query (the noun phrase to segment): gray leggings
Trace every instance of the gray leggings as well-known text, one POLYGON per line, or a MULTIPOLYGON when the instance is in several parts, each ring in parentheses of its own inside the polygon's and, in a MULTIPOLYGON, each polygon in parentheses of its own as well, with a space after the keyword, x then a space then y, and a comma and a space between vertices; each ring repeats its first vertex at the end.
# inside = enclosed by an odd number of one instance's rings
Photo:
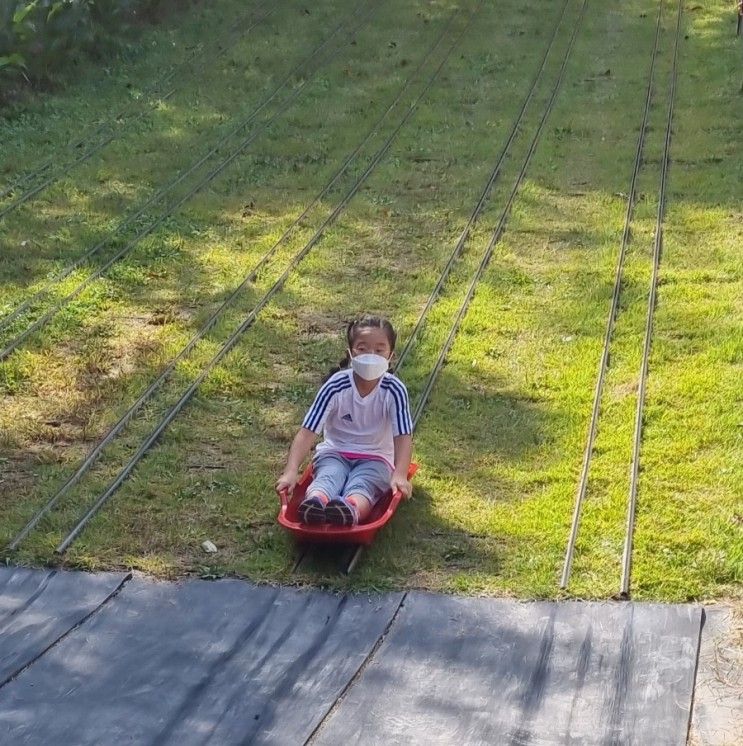
POLYGON ((314 478, 307 490, 307 495, 310 496, 319 492, 330 499, 340 496, 345 498, 351 495, 362 495, 373 505, 390 489, 390 478, 392 471, 386 462, 374 459, 349 459, 337 453, 325 453, 316 456, 313 462, 314 478))

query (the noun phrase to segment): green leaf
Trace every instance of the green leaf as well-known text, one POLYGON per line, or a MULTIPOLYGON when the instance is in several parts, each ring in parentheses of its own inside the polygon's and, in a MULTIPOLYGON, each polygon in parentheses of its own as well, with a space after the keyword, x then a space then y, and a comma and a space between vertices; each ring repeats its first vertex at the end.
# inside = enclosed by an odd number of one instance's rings
POLYGON ((36 8, 38 0, 34 0, 30 3, 17 9, 13 16, 13 20, 14 24, 18 24, 22 23, 29 14, 36 8))
POLYGON ((15 53, 5 56, 0 56, 0 69, 7 67, 12 67, 14 66, 19 67, 26 68, 25 58, 19 53, 15 53))
POLYGON ((47 20, 51 20, 64 6, 65 4, 63 0, 57 0, 57 2, 54 2, 49 11, 47 16, 47 20))

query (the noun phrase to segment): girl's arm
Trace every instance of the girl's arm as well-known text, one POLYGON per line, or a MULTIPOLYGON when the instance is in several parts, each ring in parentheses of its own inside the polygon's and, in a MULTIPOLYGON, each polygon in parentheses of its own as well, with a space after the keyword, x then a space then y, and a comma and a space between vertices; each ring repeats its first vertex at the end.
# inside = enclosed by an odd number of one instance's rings
POLYGON ((315 442, 318 436, 309 429, 302 427, 295 436, 291 445, 284 470, 282 474, 277 481, 275 487, 277 493, 286 492, 291 493, 298 480, 298 472, 301 465, 309 453, 315 442))
POLYGON ((413 445, 412 436, 407 434, 397 436, 393 438, 394 448, 394 455, 395 467, 389 483, 394 491, 398 490, 402 493, 404 497, 409 498, 412 492, 412 486, 407 477, 412 457, 412 453, 413 445))

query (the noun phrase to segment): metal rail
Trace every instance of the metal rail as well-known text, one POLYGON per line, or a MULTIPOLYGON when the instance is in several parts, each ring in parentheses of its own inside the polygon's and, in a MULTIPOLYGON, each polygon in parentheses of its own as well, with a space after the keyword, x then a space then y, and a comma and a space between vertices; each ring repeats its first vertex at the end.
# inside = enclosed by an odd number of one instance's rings
MULTIPOLYGON (((399 371, 407 358, 424 323, 450 272, 454 262, 463 249, 472 226, 482 210, 510 147, 519 129, 523 116, 536 88, 564 17, 569 0, 566 0, 558 19, 543 57, 496 164, 445 267, 403 348, 395 367, 395 372, 399 371)), ((521 170, 507 204, 502 213, 499 228, 504 227, 504 218, 509 214, 511 205, 530 161, 545 122, 553 106, 587 2, 584 0, 580 13, 579 19, 576 23, 563 59, 557 79, 521 170)), ((447 354, 476 285, 487 263, 484 259, 470 286, 470 291, 451 330, 449 337, 429 377, 424 393, 419 399, 413 418, 413 429, 416 429, 431 390, 447 354)), ((350 574, 359 560, 364 547, 359 544, 342 572, 350 574)), ((305 548, 294 563, 292 573, 299 569, 307 554, 305 548)), ((495 243, 491 241, 485 256, 488 261, 495 243)))
POLYGON ((534 133, 530 146, 500 218, 480 263, 471 281, 464 299, 443 347, 428 378, 423 392, 419 397, 413 415, 413 426, 416 427, 422 416, 429 397, 474 294, 481 277, 489 263, 494 249, 504 232, 511 209, 548 117, 551 112, 565 74, 567 64, 585 12, 587 0, 583 1, 563 58, 556 81, 546 107, 534 133))
MULTIPOLYGON (((419 398, 413 414, 413 431, 417 427, 426 405, 431 391, 435 383, 483 272, 488 264, 495 246, 503 232, 511 207, 532 157, 544 125, 554 105, 585 9, 588 0, 583 0, 579 16, 573 29, 556 81, 544 112, 535 132, 527 154, 496 229, 491 239, 481 262, 470 284, 468 291, 446 341, 428 378, 425 389, 419 398)), ((443 284, 439 282, 435 287, 415 327, 415 332, 420 328, 443 284)), ((353 570, 361 555, 364 547, 358 546, 344 572, 348 574, 353 570)), ((409 352, 415 338, 412 332, 403 349, 396 370, 398 370, 409 352)), ((545 59, 551 47, 565 11, 565 5, 556 26, 545 59)), ((507 144, 512 141, 523 113, 522 109, 507 144)), ((529 90, 523 109, 531 97, 533 90, 529 90)), ((543 61, 533 85, 535 85, 544 65, 543 61)), ((450 269, 449 262, 444 271, 447 277, 450 269)), ((478 200, 477 213, 483 208, 478 200)), ((491 184, 490 179, 485 191, 489 192, 491 184)))
POLYGON ((97 444, 82 462, 78 468, 14 538, 8 546, 8 550, 15 550, 46 514, 53 510, 66 493, 77 483, 98 459, 107 445, 127 426, 134 416, 170 376, 179 362, 185 359, 216 323, 222 314, 256 278, 258 274, 309 213, 333 187, 364 147, 377 132, 384 121, 400 101, 418 74, 443 40, 457 13, 453 13, 432 46, 414 68, 402 87, 387 108, 375 122, 362 140, 346 158, 334 175, 299 216, 293 222, 225 301, 220 305, 190 340, 162 371, 159 375, 128 409, 97 444))
MULTIPOLYGON (((29 189, 0 211, 0 219, 4 218, 8 214, 30 200, 35 196, 67 174, 76 166, 88 160, 118 136, 119 132, 113 132, 90 149, 81 154, 68 168, 61 172, 54 174, 39 184, 29 189)), ((176 92, 177 88, 173 88, 168 91, 159 97, 158 101, 166 101, 176 92)), ((143 118, 148 113, 146 110, 141 112, 130 121, 132 124, 143 118)))
POLYGON ((608 368, 610 344, 618 312, 626 251, 631 238, 631 228, 636 202, 636 186, 643 155, 649 115, 653 92, 654 73, 657 56, 664 0, 660 0, 648 76, 648 80, 641 124, 636 147, 634 163, 628 193, 624 224, 617 263, 610 309, 605 332, 603 346, 595 389, 588 435, 583 457, 582 466, 560 583, 560 589, 566 589, 569 581, 580 522, 582 508, 587 490, 590 466, 596 436, 605 376, 608 368))
POLYGON ((538 83, 544 71, 547 59, 554 45, 558 31, 563 21, 569 1, 565 0, 560 14, 554 28, 548 44, 507 139, 500 153, 495 165, 465 226, 421 314, 395 364, 395 370, 399 370, 403 365, 415 342, 426 318, 435 301, 438 297, 456 261, 461 254, 472 229, 478 218, 488 198, 511 146, 518 132, 526 110, 532 98, 538 83))
POLYGON ((632 464, 620 586, 620 594, 625 597, 629 595, 634 528, 636 511, 643 423, 643 414, 653 329, 653 324, 656 301, 658 279, 663 243, 663 229, 665 214, 667 182, 678 66, 678 49, 681 32, 681 22, 683 11, 683 0, 679 0, 674 44, 666 127, 663 150, 653 252, 653 263, 648 303, 641 367, 639 375, 639 385, 634 430, 632 464))
MULTIPOLYGON (((256 26, 276 11, 273 7, 256 20, 246 29, 241 28, 243 23, 257 11, 261 11, 269 4, 265 2, 256 9, 251 9, 240 18, 230 34, 226 43, 220 46, 220 42, 194 51, 187 59, 173 67, 145 89, 140 98, 132 101, 122 109, 83 137, 65 146, 64 150, 77 152, 93 139, 133 112, 148 97, 157 96, 158 100, 165 100, 176 91, 176 87, 164 94, 158 91, 177 75, 193 65, 196 60, 210 52, 215 52, 212 62, 224 54, 256 26)), ((121 131, 115 131, 89 149, 81 153, 61 171, 47 179, 39 185, 29 187, 12 203, 0 211, 1 218, 71 171, 74 167, 87 160, 118 136, 121 131)), ((0 201, 26 183, 42 176, 54 164, 55 156, 52 156, 32 170, 18 178, 0 192, 0 201)), ((147 114, 147 109, 135 117, 130 123, 137 121, 147 114)))
MULTIPOLYGON (((213 180, 227 167, 296 100, 321 67, 329 62, 342 50, 341 46, 320 62, 279 106, 272 116, 255 128, 247 138, 243 140, 235 150, 193 186, 152 223, 141 231, 111 258, 96 270, 41 317, 34 322, 21 333, 9 341, 0 352, 0 361, 4 360, 26 339, 45 324, 72 300, 103 274, 116 262, 134 248, 140 240, 151 233, 204 186, 213 180)), ((156 201, 206 161, 217 151, 220 144, 244 127, 258 115, 288 82, 296 71, 305 67, 308 61, 315 57, 346 24, 345 20, 332 33, 309 57, 293 69, 269 97, 244 120, 221 139, 209 152, 182 174, 165 189, 153 195, 137 213, 129 217, 125 222, 130 223, 143 214, 146 207, 156 201)), ((53 282, 58 283, 109 242, 107 238, 99 243, 70 265, 53 282)), ((0 323, 0 329, 25 309, 21 306, 0 323)), ((39 294, 23 304, 27 308, 39 294)), ((368 11, 366 16, 362 16, 362 23, 369 19, 368 11)), ((49 294, 47 289, 40 294, 49 294)))
POLYGON ((261 311, 281 289, 295 268, 321 238, 325 230, 345 208, 387 152, 403 127, 416 111, 420 102, 436 80, 448 58, 472 23, 475 17, 473 13, 448 50, 422 89, 411 104, 400 121, 374 156, 365 170, 341 201, 299 253, 295 255, 286 269, 261 300, 220 349, 151 433, 134 455, 55 550, 59 554, 64 553, 89 521, 117 490, 164 431, 177 416, 208 375, 237 343, 246 330, 250 328, 261 311))

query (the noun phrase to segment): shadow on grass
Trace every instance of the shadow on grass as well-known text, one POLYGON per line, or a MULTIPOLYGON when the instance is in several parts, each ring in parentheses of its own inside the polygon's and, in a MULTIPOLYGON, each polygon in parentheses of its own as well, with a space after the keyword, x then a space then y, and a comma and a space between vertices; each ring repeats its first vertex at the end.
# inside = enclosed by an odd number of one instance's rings
MULTIPOLYGON (((113 167, 97 158, 53 192, 53 206, 45 199, 31 203, 3 222, 9 242, 23 243, 24 252, 9 252, 9 266, 3 269, 17 287, 26 287, 52 268, 46 261, 62 258, 67 261, 80 254, 81 242, 70 235, 70 216, 83 214, 90 220, 85 240, 94 242, 110 234, 107 228, 99 228, 120 216, 120 207, 141 203, 144 196, 155 192, 163 183, 164 176, 191 163, 235 123, 209 127, 225 118, 219 107, 198 87, 189 95, 169 102, 152 116, 156 123, 122 140, 113 147, 119 160, 113 167), (200 127, 194 128, 194 111, 198 111, 200 127), (195 109, 194 96, 204 96, 195 109)), ((252 145, 240 158, 250 164, 241 178, 234 177, 234 166, 216 178, 235 187, 235 180, 253 183, 283 177, 288 179, 313 161, 326 159, 328 146, 342 145, 348 131, 332 141, 328 127, 350 111, 372 116, 383 104, 390 85, 405 77, 409 54, 417 55, 432 39, 447 9, 411 14, 410 29, 401 29, 395 18, 377 14, 379 23, 362 25, 352 45, 347 29, 332 38, 342 52, 330 65, 322 68, 299 100, 299 114, 290 108, 260 136, 258 147, 252 145), (372 58, 364 50, 370 40, 376 47, 375 35, 387 36, 395 31, 402 37, 399 43, 389 43, 372 58), (297 125, 313 132, 312 141, 291 136, 297 125), (336 111, 326 107, 329 89, 336 111), (366 70, 363 77, 354 74, 357 67, 366 70)), ((284 11, 284 29, 292 29, 280 40, 265 32, 245 51, 220 62, 218 83, 210 82, 217 89, 228 87, 223 102, 238 121, 255 108, 299 61, 306 58, 334 28, 338 13, 332 8, 319 8, 311 14, 295 8, 284 11), (289 62, 277 69, 274 62, 277 46, 287 45, 289 62), (258 77, 260 85, 252 86, 245 78, 247 73, 258 77), (305 33, 302 45, 297 44, 298 21, 305 33), (243 87, 243 98, 234 94, 243 87)), ((309 79, 310 66, 295 73, 277 100, 282 101, 298 83, 309 79)), ((275 102, 249 128, 234 135, 228 142, 239 141, 269 118, 275 102)), ((195 173, 202 174, 226 153, 225 147, 195 173)), ((342 9, 349 28, 355 27, 351 8, 342 9)), ((269 28, 281 22, 281 12, 267 22, 269 28)), ((186 189, 182 183, 174 192, 181 195, 186 189)), ((214 187, 210 184, 200 190, 209 193, 214 187)), ((210 86, 209 79, 200 82, 201 88, 210 86)), ((156 205, 147 212, 159 213, 156 205)))
MULTIPOLYGON (((388 523, 378 534, 373 544, 364 548, 361 558, 349 581, 353 585, 363 588, 385 589, 398 586, 425 587, 436 577, 476 572, 491 576, 499 574, 502 564, 502 555, 507 549, 507 542, 494 536, 474 533, 455 526, 437 512, 432 494, 416 484, 411 501, 402 504, 388 523)), ((321 585, 336 586, 344 581, 339 575, 346 567, 355 550, 353 546, 342 545, 338 546, 295 544, 294 550, 299 557, 303 551, 308 552, 293 577, 297 580, 317 582, 321 585)))
MULTIPOLYGON (((524 497, 524 486, 508 479, 504 474, 513 462, 530 462, 538 452, 544 453, 542 441, 552 418, 541 405, 521 399, 498 389, 496 381, 488 393, 474 391, 452 371, 446 370, 437 385, 449 393, 431 415, 420 422, 425 436, 417 440, 414 458, 420 465, 419 475, 414 479, 413 499, 402 502, 396 514, 378 535, 372 547, 364 551, 362 559, 350 582, 354 588, 433 587, 444 579, 456 587, 460 577, 478 575, 496 578, 501 574, 504 556, 513 546, 514 538, 489 526, 489 514, 493 508, 524 497), (464 400, 474 404, 466 414, 466 425, 462 427, 462 413, 454 411, 464 400), (441 490, 435 495, 429 487, 433 483, 441 490)), ((302 564, 296 579, 336 587, 345 583, 338 575, 338 567, 349 560, 345 550, 328 549, 302 564)), ((277 467, 290 442, 283 428, 273 439, 277 446, 277 467)), ((540 490, 544 483, 537 474, 532 487, 540 490)), ((268 410, 283 408, 279 401, 273 401, 268 410)), ((275 427, 264 421, 266 435, 275 427)))

